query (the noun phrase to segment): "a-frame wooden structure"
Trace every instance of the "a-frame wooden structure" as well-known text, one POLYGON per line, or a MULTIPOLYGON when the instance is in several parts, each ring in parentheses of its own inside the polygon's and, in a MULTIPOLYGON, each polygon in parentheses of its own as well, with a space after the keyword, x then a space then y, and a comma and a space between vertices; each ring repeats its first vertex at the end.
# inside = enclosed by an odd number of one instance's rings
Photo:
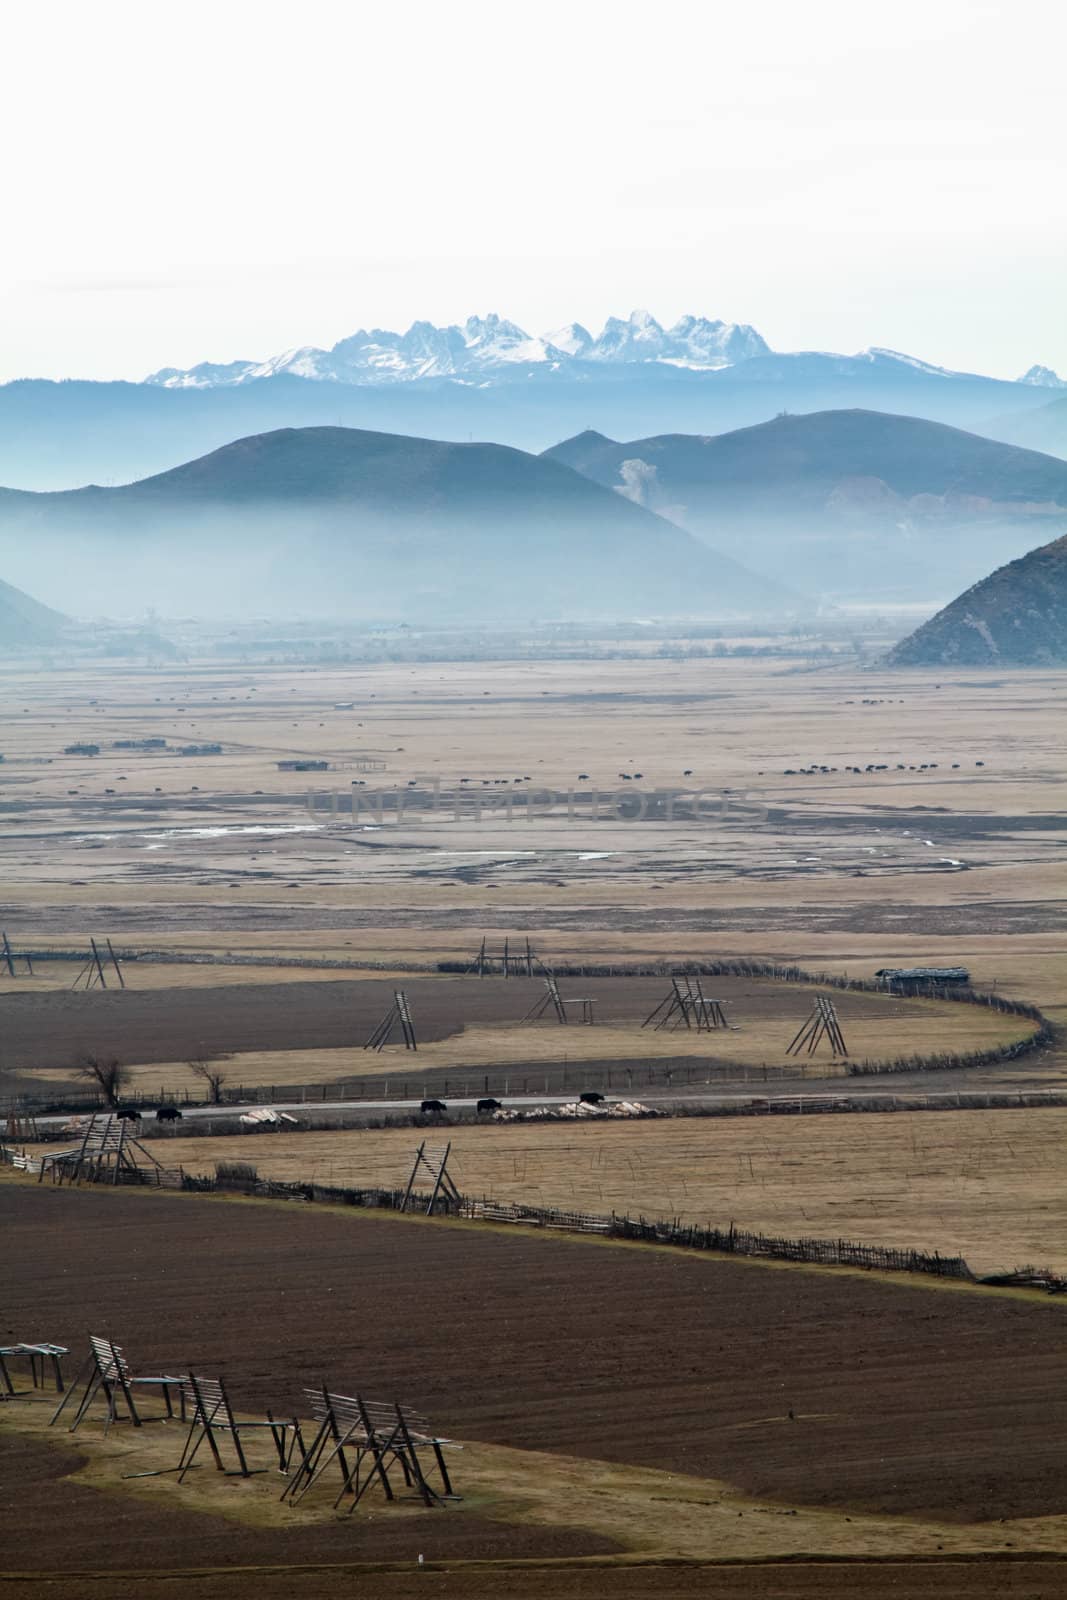
POLYGON ((412 1051, 417 1051, 417 1044, 414 1023, 409 1003, 405 991, 397 988, 394 992, 393 1005, 383 1019, 378 1023, 362 1048, 381 1051, 392 1035, 396 1027, 400 1028, 405 1048, 412 1051))
MULTIPOLYGON (((0 930, 0 973, 5 971, 12 978, 16 977, 15 960, 15 953, 11 945, 6 931, 0 930)), ((26 975, 35 975, 31 957, 27 954, 21 958, 25 961, 26 975)))
POLYGON ((816 996, 812 1011, 787 1048, 786 1055, 800 1054, 803 1050, 811 1056, 823 1040, 829 1043, 833 1057, 848 1057, 848 1052, 833 1001, 827 996, 816 996))
POLYGON ((67 1150, 53 1152, 42 1157, 38 1181, 48 1176, 57 1184, 85 1181, 120 1183, 126 1173, 136 1182, 161 1183, 163 1168, 143 1144, 129 1133, 127 1120, 109 1112, 91 1115, 85 1124, 79 1144, 67 1150))
MULTIPOLYGON (((105 973, 105 957, 95 939, 90 937, 90 953, 87 960, 78 973, 71 987, 76 990, 80 987, 87 989, 98 987, 106 989, 108 985, 105 973)), ((106 938, 103 943, 106 947, 106 961, 121 989, 126 987, 125 977, 110 939, 106 938)))
POLYGON ((595 1021, 594 1007, 596 1003, 595 999, 586 997, 563 997, 558 986, 558 982, 553 973, 549 972, 544 979, 546 993, 537 1000, 520 1020, 521 1023, 540 1020, 551 1008, 554 1012, 558 1023, 566 1026, 574 1019, 568 1007, 579 1008, 578 1022, 591 1026, 595 1021))
POLYGON ((520 1020, 524 1023, 539 1020, 551 1007, 554 1011, 559 1023, 566 1024, 568 1020, 565 1003, 560 993, 557 980, 553 974, 549 973, 544 980, 546 993, 537 1000, 520 1020))
POLYGON ((406 1487, 418 1495, 426 1506, 440 1505, 455 1496, 442 1449, 451 1441, 435 1436, 424 1419, 397 1402, 377 1402, 329 1391, 324 1383, 319 1390, 305 1390, 313 1415, 320 1425, 280 1497, 295 1504, 317 1483, 323 1481, 333 1466, 340 1478, 340 1488, 333 1503, 335 1510, 346 1496, 350 1497, 349 1513, 376 1482, 387 1500, 392 1503, 397 1497, 389 1472, 399 1466, 406 1487), (440 1486, 434 1484, 424 1459, 428 1451, 432 1455, 440 1486))
POLYGON ((489 946, 487 939, 483 937, 479 950, 465 969, 466 975, 475 974, 480 977, 497 974, 507 978, 519 976, 531 977, 535 976, 535 968, 545 971, 544 962, 532 948, 528 936, 521 944, 505 936, 501 945, 494 949, 489 946))
POLYGON ((704 994, 700 979, 683 975, 672 977, 670 991, 644 1020, 642 1026, 673 1030, 683 1026, 691 1030, 711 1032, 728 1026, 721 1002, 704 994))
POLYGON ((421 1203, 422 1195, 416 1193, 416 1184, 421 1176, 430 1183, 430 1193, 424 1209, 426 1215, 432 1215, 443 1196, 446 1206, 460 1204, 461 1197, 448 1171, 451 1142, 438 1146, 430 1146, 424 1141, 417 1150, 400 1209, 405 1212, 413 1208, 417 1202, 421 1203))

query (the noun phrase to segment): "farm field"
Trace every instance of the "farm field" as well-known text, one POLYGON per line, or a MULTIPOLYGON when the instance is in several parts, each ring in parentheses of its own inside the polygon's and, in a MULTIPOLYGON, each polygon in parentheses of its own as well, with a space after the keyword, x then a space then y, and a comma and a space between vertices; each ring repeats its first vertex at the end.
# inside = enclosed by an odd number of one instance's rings
MULTIPOLYGON (((755 978, 719 977, 704 980, 705 992, 720 999, 730 1027, 710 1033, 640 1026, 671 988, 666 978, 572 978, 560 980, 564 997, 590 997, 595 1004, 596 1026, 560 1026, 554 1019, 524 1024, 525 1013, 547 997, 541 980, 408 976, 403 979, 422 1045, 415 1058, 395 1043, 378 1054, 360 1047, 392 1004, 395 983, 379 978, 250 983, 234 982, 231 968, 229 986, 70 992, 17 990, 5 994, 0 1069, 24 1085, 70 1082, 78 1059, 87 1053, 117 1055, 130 1070, 128 1088, 136 1092, 183 1092, 197 1087, 188 1060, 221 1057, 231 1085, 323 1083, 379 1071, 383 1076, 521 1063, 679 1060, 693 1064, 695 1082, 706 1064, 709 1080, 767 1066, 826 1077, 844 1071, 824 1046, 815 1057, 789 1057, 786 1048, 810 1011, 817 988, 755 978)), ((879 1060, 990 1049, 1025 1037, 1035 1026, 1025 1018, 971 1005, 835 990, 834 999, 852 1058, 879 1060)))
MULTIPOLYGON (((119 948, 341 958, 402 964, 472 956, 483 934, 525 936, 552 962, 752 956, 867 976, 881 964, 966 962, 979 983, 1046 1006, 1054 1020, 1067 1018, 1060 977, 1067 948, 1067 827, 1062 816, 1064 685, 1056 673, 967 671, 951 679, 834 666, 811 674, 751 660, 643 660, 282 668, 198 664, 72 673, 4 669, 0 699, 0 917, 16 948, 86 948, 89 934, 110 935, 119 948), (698 810, 620 822, 606 802, 594 820, 586 801, 478 811, 469 791, 527 775, 509 790, 582 791, 581 772, 602 794, 675 789, 704 796, 698 810), (113 739, 151 736, 222 743, 221 756, 201 758, 111 749, 113 739), (380 825, 349 798, 414 785, 419 801, 380 825), (278 759, 325 758, 336 770, 312 775, 278 773, 278 759), (100 743, 100 757, 63 756, 62 744, 80 736, 100 743), (359 777, 353 762, 384 760, 385 772, 359 777), (837 771, 800 775, 813 760, 837 771)), ((154 978, 131 962, 131 984, 227 987, 228 979, 171 972, 154 978)), ((1042 1058, 1040 1072, 1063 1078, 1062 1051, 1042 1058)))
MULTIPOLYGON (((526 937, 549 966, 749 958, 868 978, 881 965, 965 964, 980 987, 1040 1005, 1054 1023, 1067 1024, 1067 826, 1062 815, 1064 686, 1055 673, 890 674, 848 666, 803 673, 756 660, 640 660, 256 669, 213 664, 0 673, 0 921, 15 949, 15 977, 0 969, 0 1094, 62 1092, 86 1052, 120 1057, 134 1093, 196 1091, 189 1060, 211 1059, 232 1087, 342 1084, 355 1075, 429 1088, 500 1063, 531 1072, 635 1067, 680 1061, 690 1091, 732 1083, 755 1095, 811 1006, 811 989, 729 978, 709 983, 737 1031, 696 1038, 639 1029, 666 986, 662 979, 565 979, 563 992, 596 997, 596 1028, 520 1024, 541 985, 411 971, 526 937), (70 992, 77 965, 46 956, 85 948, 108 936, 126 960, 127 991, 70 992), (359 1049, 401 977, 416 1010, 419 1055, 359 1049), (113 750, 113 739, 221 742, 212 758, 113 750), (583 771, 603 796, 642 791, 637 821, 578 797, 583 771), (374 790, 410 791, 401 814, 374 815, 374 790), (671 787, 705 796, 697 815, 661 801, 671 787), (328 773, 279 773, 278 760, 328 759, 328 773), (84 737, 102 746, 98 758, 65 757, 61 745, 84 737), (553 805, 515 797, 543 787, 562 797, 553 805), (329 959, 380 965, 341 973, 329 959)), ((463 1442, 468 1498, 454 1519, 367 1516, 342 1529, 236 1522, 208 1484, 177 1505, 171 1478, 140 1498, 87 1439, 72 1455, 1 1407, 0 1493, 11 1506, 3 1592, 40 1592, 6 1577, 51 1550, 50 1600, 83 1600, 88 1548, 100 1600, 142 1600, 174 1582, 194 1598, 351 1593, 350 1560, 387 1563, 369 1582, 388 1600, 434 1591, 466 1600, 708 1595, 736 1600, 1058 1598, 1065 1573, 1032 1555, 1065 1549, 1061 1303, 850 1273, 826 1273, 290 1205, 28 1185, 4 1176, 5 1327, 80 1347, 91 1322, 125 1340, 139 1364, 201 1362, 233 1376, 242 1404, 293 1403, 333 1350, 340 1379, 403 1392, 463 1442), (412 1526, 433 1572, 410 1568, 412 1526), (711 1565, 662 1569, 657 1552, 711 1565)), ((978 1271, 1029 1261, 1064 1269, 1063 1110, 456 1128, 456 1174, 464 1191, 600 1211, 616 1209, 964 1253, 978 1271)), ((262 1173, 362 1184, 401 1178, 420 1133, 407 1130, 159 1139, 149 1147, 167 1163, 210 1172, 218 1159, 254 1160, 262 1173)), ((993 1048, 1027 1031, 1026 1021, 971 1007, 834 992, 853 1058, 993 1048)), ((797 1070, 797 1089, 1063 1088, 1067 1051, 1052 1048, 972 1071, 845 1080, 825 1054, 797 1070)))
MULTIPOLYGON (((955 1528, 947 1549, 1052 1548, 1063 1532, 1067 1390, 1062 1358, 1063 1306, 1045 1299, 851 1273, 783 1267, 637 1247, 331 1209, 118 1190, 58 1190, 8 1180, 0 1184, 7 1253, 5 1320, 80 1350, 87 1325, 118 1337, 142 1369, 225 1371, 239 1406, 288 1412, 324 1370, 371 1393, 402 1393, 456 1439, 710 1480, 788 1512, 820 1511, 835 1550, 848 1538, 838 1512, 863 1518, 856 1542, 873 1554, 928 1549, 955 1528), (936 1414, 938 1449, 930 1451, 929 1423, 936 1414)), ((731 1550, 743 1540, 767 1555, 811 1547, 815 1526, 757 1518, 752 1529, 728 1526, 731 1550)))
POLYGON ((262 1177, 356 1187, 403 1186, 420 1138, 452 1141, 450 1170, 464 1195, 587 1211, 680 1220, 697 1225, 728 1225, 776 1235, 826 1237, 963 1255, 975 1271, 987 1272, 1029 1263, 1067 1273, 1067 1109, 949 1111, 725 1118, 683 1118, 644 1122, 459 1125, 437 1134, 407 1129, 225 1135, 211 1138, 167 1136, 149 1147, 164 1164, 211 1175, 218 1160, 251 1162, 262 1177))

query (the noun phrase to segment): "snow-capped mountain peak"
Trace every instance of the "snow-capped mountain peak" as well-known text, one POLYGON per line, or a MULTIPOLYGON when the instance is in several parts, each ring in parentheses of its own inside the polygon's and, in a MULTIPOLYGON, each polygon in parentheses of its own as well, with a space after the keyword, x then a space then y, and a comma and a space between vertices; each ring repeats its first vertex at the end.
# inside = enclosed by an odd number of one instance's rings
POLYGON ((492 313, 485 318, 469 317, 463 329, 468 355, 482 365, 494 365, 500 362, 540 362, 552 359, 558 352, 553 351, 544 339, 532 338, 515 324, 492 313))
POLYGON ((225 387, 284 374, 317 381, 370 385, 433 378, 460 378, 469 374, 492 375, 493 369, 535 366, 547 369, 566 369, 581 363, 657 363, 709 371, 771 352, 753 327, 687 315, 667 331, 648 310, 634 310, 627 319, 609 318, 597 337, 577 322, 541 336, 531 336, 523 328, 495 313, 469 317, 463 325, 438 326, 428 321, 415 321, 404 334, 382 329, 361 329, 326 350, 311 346, 297 347, 263 361, 205 362, 189 369, 164 368, 145 381, 164 387, 225 387))
POLYGON ((1043 365, 1035 364, 1016 381, 1021 383, 1038 387, 1051 388, 1067 388, 1067 379, 1062 378, 1052 369, 1043 365))
POLYGON ((581 323, 573 322, 561 328, 551 331, 544 336, 546 342, 565 356, 576 357, 586 357, 594 342, 593 337, 581 323))
POLYGON ((634 311, 628 319, 609 318, 589 354, 595 360, 644 360, 655 359, 661 354, 664 340, 663 329, 647 311, 634 311))

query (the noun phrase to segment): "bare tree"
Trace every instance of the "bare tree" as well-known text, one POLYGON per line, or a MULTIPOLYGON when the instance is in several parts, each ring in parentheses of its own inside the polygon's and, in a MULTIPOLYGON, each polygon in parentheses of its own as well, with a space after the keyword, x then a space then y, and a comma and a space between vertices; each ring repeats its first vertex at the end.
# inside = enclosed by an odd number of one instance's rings
POLYGON ((223 1069, 209 1059, 201 1058, 190 1060, 187 1064, 192 1073, 207 1085, 211 1104, 218 1105, 222 1103, 222 1091, 226 1076, 223 1069))
POLYGON ((115 1058, 98 1056, 87 1054, 80 1059, 77 1068, 78 1076, 89 1081, 95 1085, 103 1097, 106 1104, 112 1107, 117 1106, 127 1079, 126 1068, 115 1058))

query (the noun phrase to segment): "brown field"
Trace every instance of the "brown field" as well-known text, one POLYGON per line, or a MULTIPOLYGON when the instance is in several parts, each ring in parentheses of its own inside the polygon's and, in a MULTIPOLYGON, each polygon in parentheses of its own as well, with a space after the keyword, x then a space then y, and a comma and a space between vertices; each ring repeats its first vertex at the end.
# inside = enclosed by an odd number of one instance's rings
MULTIPOLYGON (((335 1210, 98 1189, 78 1192, 5 1181, 0 1187, 6 1241, 5 1324, 81 1349, 89 1326, 121 1338, 143 1371, 188 1365, 227 1373, 239 1405, 288 1411, 324 1372, 373 1393, 402 1393, 454 1437, 711 1479, 777 1505, 971 1527, 972 1547, 988 1547, 990 1526, 1007 1517, 1024 1543, 1050 1535, 1031 1520, 1067 1514, 1067 1383, 1062 1357, 1064 1308, 1051 1301, 836 1272, 783 1268, 683 1253, 335 1210)), ((876 1549, 891 1553, 894 1531, 888 1528, 876 1549)))
MULTIPOLYGON (((914 1112, 759 1118, 687 1118, 645 1122, 461 1125, 448 1129, 455 1180, 464 1194, 596 1212, 683 1220, 698 1225, 728 1225, 779 1235, 842 1238, 963 1255, 979 1273, 1031 1262, 1067 1273, 1067 1109, 914 1112)), ((401 1129, 167 1138, 150 1146, 163 1163, 211 1175, 218 1160, 251 1161, 263 1177, 360 1187, 403 1185, 422 1132, 401 1129)))
MULTIPOLYGON (((430 1580, 435 1594, 454 1600, 498 1600, 502 1592, 518 1600, 684 1600, 696 1595, 702 1600, 854 1600, 858 1592, 868 1600, 1059 1600, 1067 1590, 1067 1563, 1054 1556, 1020 1559, 1008 1550, 997 1557, 908 1560, 760 1563, 747 1567, 734 1561, 677 1563, 670 1559, 626 1566, 589 1560, 570 1566, 547 1563, 435 1563, 429 1570, 353 1562, 295 1568, 225 1567, 177 1574, 140 1572, 131 1578, 93 1574, 92 1594, 99 1600, 145 1600, 145 1596, 170 1595, 179 1576, 183 1595, 208 1600, 347 1600, 356 1585, 385 1600, 423 1600, 430 1580)), ((5 1591, 16 1600, 83 1600, 86 1579, 80 1574, 70 1579, 59 1575, 5 1583, 5 1591)))
MULTIPOLYGON (((684 1059, 714 1080, 726 1073, 770 1066, 825 1076, 844 1072, 825 1049, 799 1062, 785 1051, 810 1010, 815 989, 768 980, 731 978, 708 979, 705 991, 721 999, 731 1027, 711 1034, 640 1027, 670 987, 663 978, 564 979, 562 993, 594 998, 598 1025, 562 1027, 553 1019, 523 1026, 521 1019, 545 994, 543 983, 530 979, 413 977, 403 979, 423 1045, 415 1060, 397 1042, 378 1054, 359 1048, 392 1004, 393 984, 385 979, 324 978, 317 982, 257 983, 222 986, 70 992, 17 990, 7 996, 0 1073, 21 1084, 71 1082, 74 1065, 84 1053, 115 1055, 131 1067, 129 1089, 146 1092, 193 1090, 198 1084, 187 1063, 192 1058, 227 1057, 226 1076, 231 1085, 322 1083, 365 1074, 523 1063, 684 1059)), ((834 995, 853 1059, 891 1060, 903 1056, 986 1049, 1024 1037, 1034 1026, 1022 1018, 970 1005, 851 992, 834 995)))

